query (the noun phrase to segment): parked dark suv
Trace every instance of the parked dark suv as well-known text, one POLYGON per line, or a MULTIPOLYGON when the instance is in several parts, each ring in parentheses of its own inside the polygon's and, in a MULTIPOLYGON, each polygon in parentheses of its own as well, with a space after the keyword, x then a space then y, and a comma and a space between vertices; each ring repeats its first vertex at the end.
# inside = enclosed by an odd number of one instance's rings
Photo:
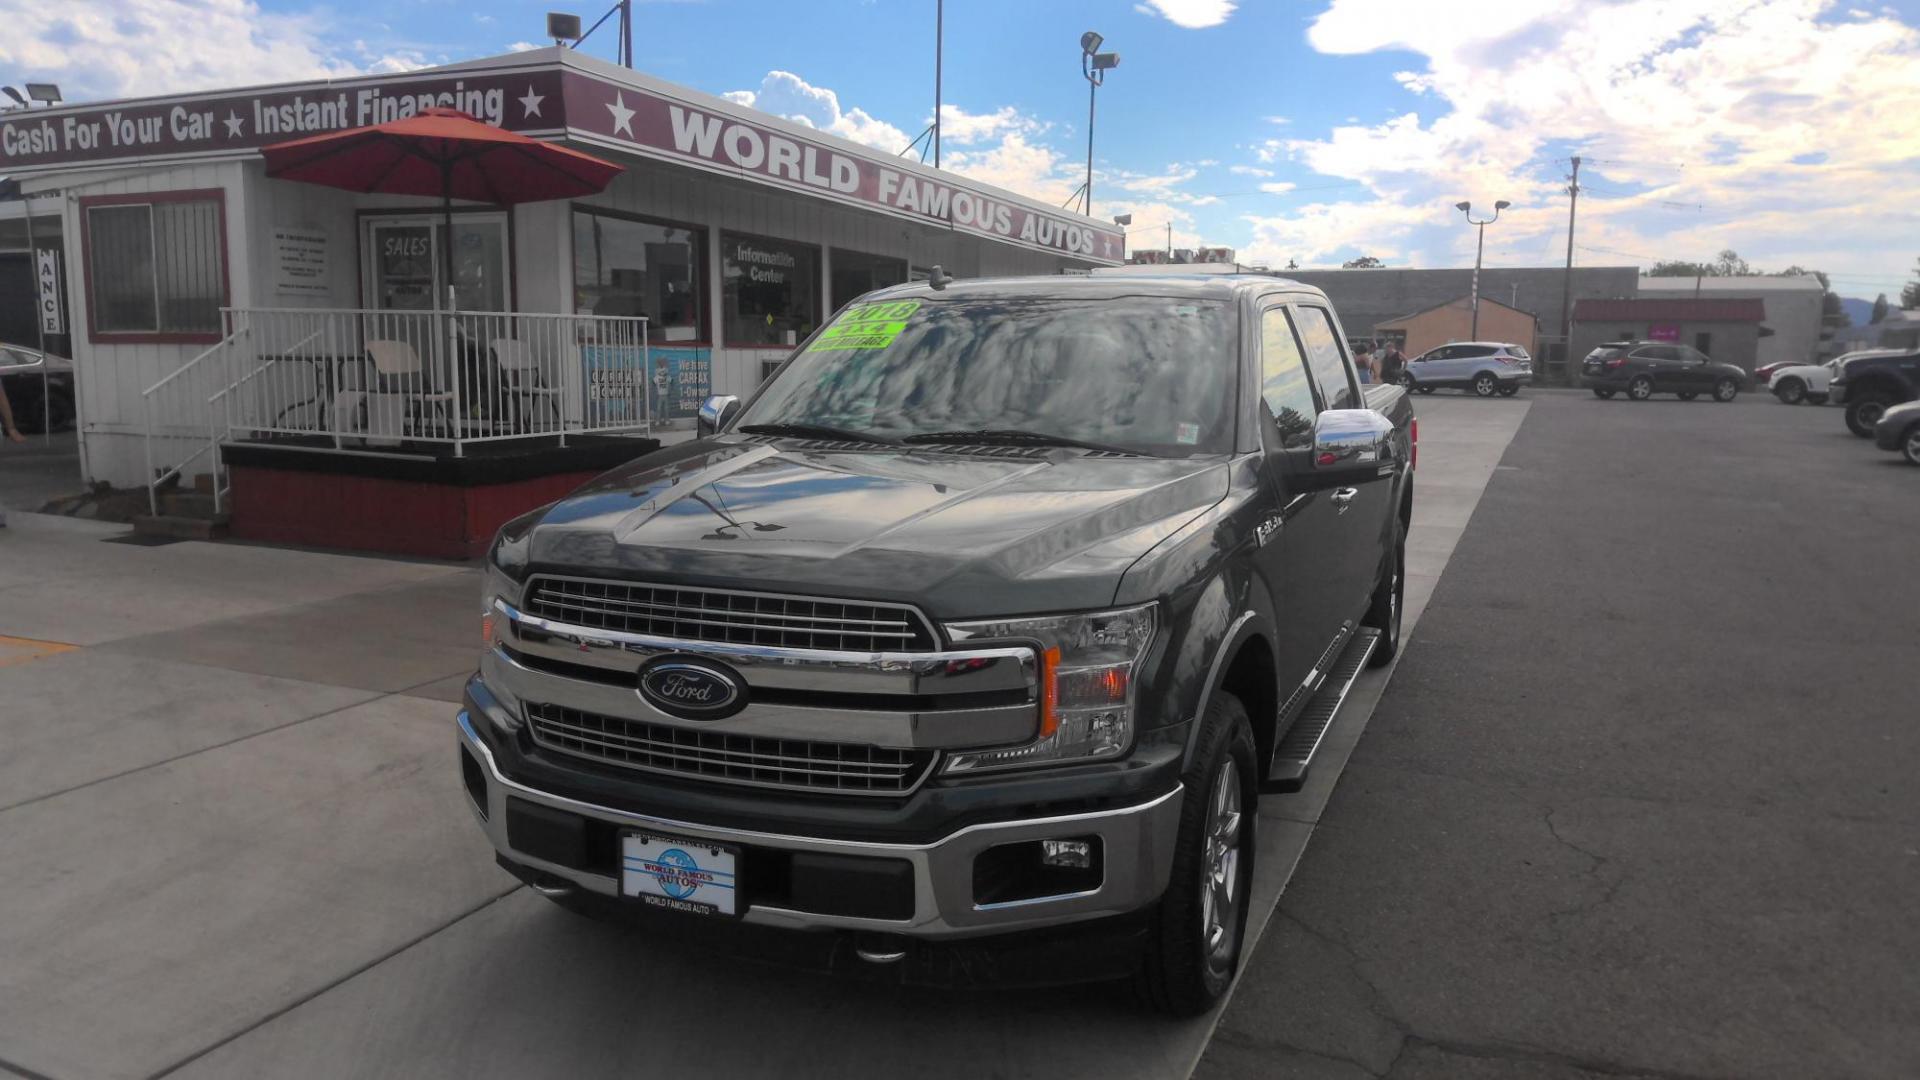
POLYGON ((1845 405, 1845 422, 1852 433, 1863 438, 1871 438, 1879 420, 1891 406, 1920 398, 1920 351, 1878 352, 1846 360, 1829 385, 1830 402, 1845 405))
POLYGON ((1746 383, 1749 375, 1737 365, 1716 362, 1697 350, 1679 344, 1642 341, 1622 341, 1602 343, 1585 357, 1582 367, 1582 384, 1604 400, 1624 391, 1631 400, 1644 401, 1656 393, 1674 393, 1683 400, 1693 400, 1705 392, 1720 402, 1732 402, 1746 383))

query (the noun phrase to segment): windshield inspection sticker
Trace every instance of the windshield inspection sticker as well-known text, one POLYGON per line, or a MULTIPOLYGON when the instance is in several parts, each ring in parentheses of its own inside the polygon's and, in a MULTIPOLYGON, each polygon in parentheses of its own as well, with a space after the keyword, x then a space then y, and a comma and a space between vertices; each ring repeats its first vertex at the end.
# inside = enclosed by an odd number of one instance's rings
POLYGON ((849 350, 874 350, 887 348, 906 327, 910 318, 920 305, 920 301, 897 301, 852 305, 809 346, 808 351, 849 350))
POLYGON ((1176 436, 1178 443, 1185 445, 1192 445, 1197 444, 1200 433, 1200 426, 1196 423, 1181 423, 1177 425, 1176 436))

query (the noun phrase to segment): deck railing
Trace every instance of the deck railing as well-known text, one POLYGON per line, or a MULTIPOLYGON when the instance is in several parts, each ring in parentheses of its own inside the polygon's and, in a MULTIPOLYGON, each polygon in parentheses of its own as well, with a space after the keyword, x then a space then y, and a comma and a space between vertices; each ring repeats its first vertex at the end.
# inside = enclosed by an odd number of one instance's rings
POLYGON ((509 312, 426 312, 361 309, 230 308, 222 312, 227 333, 219 343, 144 391, 149 487, 156 514, 158 488, 207 458, 217 506, 224 491, 218 464, 220 443, 233 439, 293 440, 342 451, 394 452, 448 446, 457 457, 471 444, 530 439, 558 440, 580 433, 652 433, 654 422, 668 416, 668 381, 652 369, 646 318, 509 312))

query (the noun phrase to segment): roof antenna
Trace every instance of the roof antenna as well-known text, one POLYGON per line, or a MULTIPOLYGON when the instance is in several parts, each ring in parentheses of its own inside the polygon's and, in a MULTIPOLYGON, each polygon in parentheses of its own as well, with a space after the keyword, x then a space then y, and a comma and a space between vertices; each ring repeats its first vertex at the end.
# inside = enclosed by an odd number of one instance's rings
POLYGON ((935 264, 930 269, 928 277, 928 283, 931 289, 938 291, 943 290, 955 279, 947 274, 939 264, 935 264))

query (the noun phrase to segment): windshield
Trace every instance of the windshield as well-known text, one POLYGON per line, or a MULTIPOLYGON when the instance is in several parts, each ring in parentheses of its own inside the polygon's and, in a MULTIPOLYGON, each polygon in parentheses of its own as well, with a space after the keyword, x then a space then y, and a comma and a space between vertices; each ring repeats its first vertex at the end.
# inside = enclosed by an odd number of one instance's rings
POLYGON ((1602 346, 1594 349, 1587 355, 1586 360, 1611 359, 1625 355, 1627 351, 1625 347, 1611 346, 1602 346))
POLYGON ((970 297, 950 299, 921 298, 853 305, 836 316, 744 412, 737 425, 801 425, 896 439, 932 433, 1015 430, 1169 456, 1224 452, 1231 446, 1236 319, 1228 302, 1128 295, 1105 299, 970 297))

